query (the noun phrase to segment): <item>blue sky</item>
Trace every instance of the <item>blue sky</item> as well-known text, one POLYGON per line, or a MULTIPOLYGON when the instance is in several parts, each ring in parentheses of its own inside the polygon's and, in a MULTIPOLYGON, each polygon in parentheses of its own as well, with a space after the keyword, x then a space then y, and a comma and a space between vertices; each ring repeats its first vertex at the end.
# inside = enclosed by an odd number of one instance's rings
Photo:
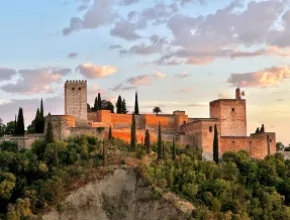
POLYGON ((213 1, 205 0, 166 0, 162 1, 126 0, 80 0, 20 1, 13 0, 1 2, 0 13, 0 26, 1 30, 0 41, 0 117, 6 122, 13 119, 19 105, 23 107, 27 126, 33 118, 41 97, 45 99, 46 112, 63 115, 63 83, 68 79, 88 79, 89 92, 88 96, 90 105, 97 93, 101 92, 104 98, 115 101, 118 95, 124 96, 130 108, 133 104, 134 92, 138 90, 142 112, 151 112, 154 105, 160 105, 163 112, 171 112, 178 109, 186 111, 190 117, 209 117, 208 103, 214 99, 234 97, 234 91, 237 86, 241 87, 246 93, 248 116, 248 133, 254 132, 257 126, 264 123, 267 131, 277 132, 277 140, 286 144, 290 143, 288 136, 290 115, 289 86, 290 27, 289 1, 285 0, 246 1, 218 0, 213 1))

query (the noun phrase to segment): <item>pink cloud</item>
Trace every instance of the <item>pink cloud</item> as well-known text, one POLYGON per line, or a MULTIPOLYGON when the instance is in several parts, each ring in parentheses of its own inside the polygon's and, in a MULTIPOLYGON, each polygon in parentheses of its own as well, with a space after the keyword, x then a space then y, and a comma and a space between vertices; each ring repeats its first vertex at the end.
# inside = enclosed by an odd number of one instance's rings
POLYGON ((113 75, 118 71, 118 68, 113 66, 104 66, 96 65, 89 63, 85 63, 78 66, 77 69, 83 76, 93 79, 100 78, 108 76, 113 75))

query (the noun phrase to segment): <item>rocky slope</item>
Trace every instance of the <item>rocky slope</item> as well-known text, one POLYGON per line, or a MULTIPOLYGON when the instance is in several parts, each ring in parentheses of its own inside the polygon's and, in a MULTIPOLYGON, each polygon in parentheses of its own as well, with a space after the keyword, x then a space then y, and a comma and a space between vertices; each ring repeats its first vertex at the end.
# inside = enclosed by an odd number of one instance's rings
POLYGON ((181 212, 170 202, 152 192, 150 188, 143 179, 139 177, 133 169, 117 168, 113 173, 108 175, 102 180, 93 182, 71 193, 66 199, 61 206, 54 208, 48 213, 42 216, 42 220, 123 220, 157 220, 161 219, 176 220, 186 219, 185 215, 181 212))

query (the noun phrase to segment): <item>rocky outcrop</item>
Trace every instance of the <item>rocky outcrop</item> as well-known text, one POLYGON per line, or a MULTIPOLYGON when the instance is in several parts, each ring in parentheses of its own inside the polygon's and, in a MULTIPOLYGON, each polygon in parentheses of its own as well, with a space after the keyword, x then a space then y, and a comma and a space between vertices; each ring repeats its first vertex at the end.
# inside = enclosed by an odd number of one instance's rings
POLYGON ((178 220, 185 219, 184 214, 177 209, 175 207, 172 203, 154 193, 145 181, 137 175, 133 169, 125 169, 118 168, 113 173, 108 175, 103 180, 92 182, 70 194, 63 203, 46 214, 42 216, 43 220, 120 220, 149 220, 174 219, 178 220))

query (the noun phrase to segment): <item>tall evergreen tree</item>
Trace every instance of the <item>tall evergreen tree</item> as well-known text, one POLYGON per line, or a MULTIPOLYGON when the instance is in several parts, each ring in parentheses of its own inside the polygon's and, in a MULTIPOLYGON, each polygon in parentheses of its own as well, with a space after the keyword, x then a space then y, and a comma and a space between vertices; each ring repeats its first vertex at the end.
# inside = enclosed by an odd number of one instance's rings
POLYGON ((216 123, 214 129, 214 133, 213 148, 213 159, 217 164, 219 161, 219 151, 218 136, 217 128, 216 123))
POLYGON ((117 108, 116 113, 118 114, 122 114, 123 113, 122 110, 122 98, 119 94, 116 104, 116 110, 117 108))
POLYGON ((166 159, 165 150, 165 143, 163 140, 162 145, 162 159, 165 160, 166 159))
POLYGON ((39 108, 38 108, 36 112, 35 118, 32 122, 32 126, 34 127, 34 133, 41 133, 41 118, 40 113, 41 115, 39 108))
POLYGON ((14 128, 14 135, 17 135, 17 115, 15 114, 14 128))
POLYGON ((136 136, 136 127, 135 116, 136 115, 132 114, 132 118, 131 129, 131 147, 134 151, 136 148, 136 141, 137 143, 136 136))
POLYGON ((95 113, 98 109, 98 96, 95 97, 95 98, 93 110, 95 113))
POLYGON ((161 125, 159 121, 158 131, 158 135, 157 146, 158 160, 161 160, 162 158, 162 142, 161 129, 161 125))
POLYGON ((144 145, 147 153, 150 153, 150 133, 148 129, 146 129, 145 134, 145 139, 144 143, 145 141, 144 145))
POLYGON ((260 131, 259 127, 257 128, 255 133, 257 134, 261 132, 260 131))
POLYGON ((126 101, 124 98, 122 101, 122 108, 121 108, 122 110, 122 114, 127 114, 128 113, 126 105, 126 101))
POLYGON ((135 94, 135 101, 134 114, 139 115, 139 109, 138 96, 137 91, 135 94))
POLYGON ((101 95, 102 94, 98 93, 98 97, 97 106, 97 110, 101 110, 102 108, 102 102, 101 95))
POLYGON ((16 135, 21 136, 23 136, 25 133, 24 118, 23 113, 23 109, 20 107, 19 109, 17 122, 16 129, 16 135))
POLYGON ((173 136, 172 149, 172 160, 175 160, 176 158, 176 148, 175 143, 175 139, 173 136))
MULTIPOLYGON (((45 140, 47 144, 50 143, 52 143, 54 140, 53 130, 51 120, 49 116, 48 119, 46 134, 45 139, 45 140)), ((50 114, 49 115, 50 117, 50 114)))
POLYGON ((108 139, 111 140, 112 140, 112 127, 110 126, 108 135, 108 139))
POLYGON ((43 99, 41 99, 40 112, 40 117, 39 122, 40 120, 39 124, 40 128, 39 129, 39 133, 44 133, 45 121, 44 114, 44 110, 43 99))

